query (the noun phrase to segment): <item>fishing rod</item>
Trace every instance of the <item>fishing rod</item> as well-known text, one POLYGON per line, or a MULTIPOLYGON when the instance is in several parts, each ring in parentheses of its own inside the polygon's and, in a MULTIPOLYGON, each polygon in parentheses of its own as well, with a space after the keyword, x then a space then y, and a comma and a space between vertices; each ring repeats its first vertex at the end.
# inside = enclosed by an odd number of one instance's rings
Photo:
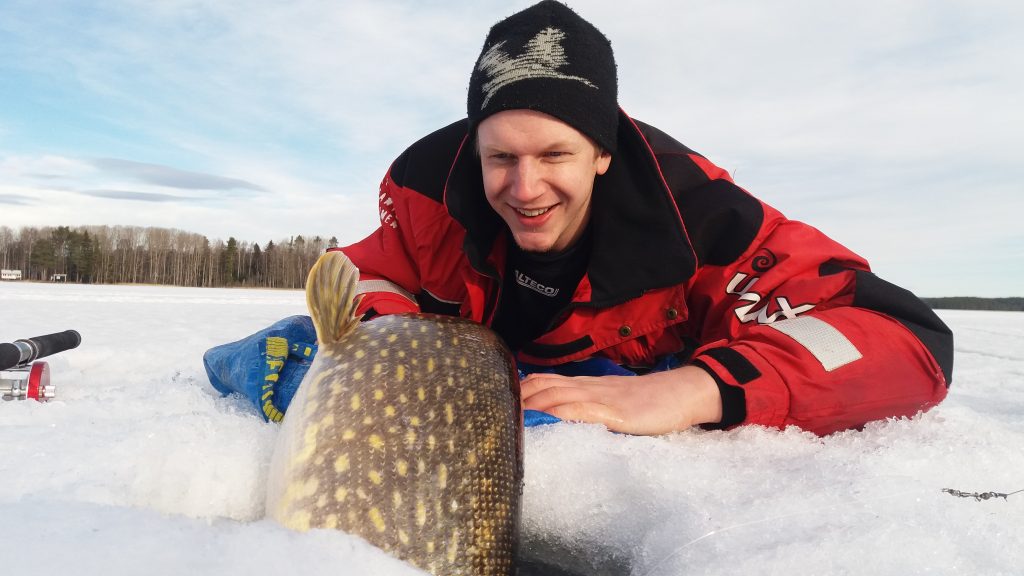
POLYGON ((39 401, 47 401, 54 398, 56 394, 55 386, 51 383, 48 363, 36 360, 61 352, 75 348, 81 343, 81 335, 73 329, 67 331, 17 340, 12 343, 0 343, 0 397, 4 400, 16 400, 33 399, 39 401))

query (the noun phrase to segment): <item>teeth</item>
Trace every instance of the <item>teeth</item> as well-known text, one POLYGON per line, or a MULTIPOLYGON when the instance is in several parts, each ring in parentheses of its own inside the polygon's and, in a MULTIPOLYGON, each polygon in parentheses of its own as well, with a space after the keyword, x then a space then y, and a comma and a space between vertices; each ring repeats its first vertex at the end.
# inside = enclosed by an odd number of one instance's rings
POLYGON ((516 210, 521 214, 528 217, 532 217, 539 216, 549 210, 546 208, 531 210, 521 209, 517 208, 516 210))

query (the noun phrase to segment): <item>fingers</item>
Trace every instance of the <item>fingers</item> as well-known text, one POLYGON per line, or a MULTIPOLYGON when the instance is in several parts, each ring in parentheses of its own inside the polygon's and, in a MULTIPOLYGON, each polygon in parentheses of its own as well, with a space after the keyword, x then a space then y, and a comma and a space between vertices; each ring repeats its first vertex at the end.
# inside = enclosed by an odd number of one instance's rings
POLYGON ((594 402, 573 402, 549 408, 546 412, 563 420, 573 422, 582 422, 602 424, 612 431, 619 432, 629 432, 625 429, 626 423, 621 415, 608 405, 594 402))
POLYGON ((555 374, 542 374, 537 373, 529 375, 521 381, 521 396, 524 400, 533 395, 549 388, 556 387, 585 388, 589 389, 604 388, 616 383, 622 377, 606 376, 597 377, 589 376, 566 376, 555 374))
POLYGON ((625 424, 621 412, 615 408, 610 400, 607 378, 573 377, 544 374, 536 374, 528 377, 522 383, 522 401, 524 409, 540 410, 564 420, 602 424, 614 431, 622 431, 625 424))
POLYGON ((593 390, 569 385, 559 385, 555 383, 549 383, 542 388, 534 389, 528 396, 524 393, 522 399, 523 408, 549 412, 558 405, 580 402, 601 402, 593 390))

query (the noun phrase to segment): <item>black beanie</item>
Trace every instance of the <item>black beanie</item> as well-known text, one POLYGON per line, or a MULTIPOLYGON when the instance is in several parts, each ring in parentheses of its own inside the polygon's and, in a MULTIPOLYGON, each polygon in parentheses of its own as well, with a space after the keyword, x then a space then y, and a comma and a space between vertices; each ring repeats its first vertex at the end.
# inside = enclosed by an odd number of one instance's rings
POLYGON ((495 24, 489 32, 470 79, 467 104, 470 134, 474 133, 479 123, 492 114, 511 109, 531 109, 554 116, 595 140, 605 151, 614 152, 618 120, 616 67, 610 42, 598 29, 564 5, 553 0, 544 0, 495 24))

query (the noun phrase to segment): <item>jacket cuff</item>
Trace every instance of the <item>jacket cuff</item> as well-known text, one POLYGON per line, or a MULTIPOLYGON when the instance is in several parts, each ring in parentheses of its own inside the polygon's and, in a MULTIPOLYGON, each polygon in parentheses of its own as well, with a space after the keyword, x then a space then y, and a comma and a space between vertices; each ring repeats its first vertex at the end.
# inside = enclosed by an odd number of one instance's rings
POLYGON ((745 385, 762 375, 755 365, 740 353, 730 347, 717 347, 704 350, 693 362, 711 375, 718 386, 722 399, 722 420, 718 423, 703 425, 708 429, 724 429, 737 425, 747 419, 747 405, 745 385))
POLYGON ((694 359, 691 364, 702 369, 711 375, 718 387, 722 402, 722 419, 717 423, 707 423, 699 425, 704 429, 713 430, 725 429, 738 424, 746 419, 746 402, 744 389, 737 386, 728 385, 707 363, 699 359, 694 359))
POLYGON ((736 346, 711 346, 699 350, 692 363, 708 371, 716 382, 722 395, 723 407, 723 418, 721 422, 704 427, 711 429, 721 429, 741 424, 754 424, 780 428, 784 427, 789 408, 789 392, 775 368, 761 356, 746 346, 740 345, 742 349, 750 354, 741 353, 736 346))

